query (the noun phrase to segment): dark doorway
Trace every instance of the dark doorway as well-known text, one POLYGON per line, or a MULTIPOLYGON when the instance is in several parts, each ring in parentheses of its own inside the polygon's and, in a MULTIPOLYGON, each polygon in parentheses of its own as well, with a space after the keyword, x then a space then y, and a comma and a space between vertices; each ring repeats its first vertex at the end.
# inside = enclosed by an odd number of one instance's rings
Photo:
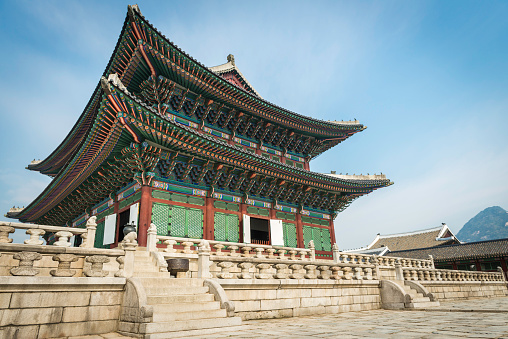
POLYGON ((255 244, 269 244, 270 239, 269 234, 269 220, 251 217, 250 220, 251 238, 251 242, 255 244))
POLYGON ((118 242, 120 242, 122 241, 124 237, 123 230, 124 226, 128 224, 129 223, 130 215, 130 208, 119 214, 119 227, 118 238, 118 242))

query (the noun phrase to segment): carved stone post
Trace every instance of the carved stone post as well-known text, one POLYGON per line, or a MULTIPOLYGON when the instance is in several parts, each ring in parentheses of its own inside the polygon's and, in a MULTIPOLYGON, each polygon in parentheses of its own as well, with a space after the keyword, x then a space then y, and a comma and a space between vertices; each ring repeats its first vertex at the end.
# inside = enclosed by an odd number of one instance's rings
POLYGON ((10 273, 15 276, 34 276, 38 274, 40 270, 33 268, 34 262, 43 258, 40 253, 34 252, 28 252, 22 251, 24 252, 19 252, 14 254, 13 258, 19 260, 19 266, 10 269, 10 273))
POLYGON ((191 250, 191 246, 195 245, 194 244, 193 242, 184 242, 181 244, 185 247, 184 248, 182 253, 191 254, 194 252, 191 250))
POLYGON ((264 248, 259 247, 255 247, 254 250, 256 252, 255 257, 258 258, 265 258, 265 257, 262 253, 264 250, 264 248))
POLYGON ((355 271, 354 275, 354 279, 358 280, 362 280, 363 278, 363 271, 361 267, 355 267, 354 270, 355 271))
POLYGON ((273 248, 269 248, 264 251, 268 253, 268 258, 270 259, 274 259, 277 257, 274 254, 275 251, 277 251, 273 248))
POLYGON ((294 264, 289 267, 292 269, 292 272, 289 277, 292 279, 303 279, 304 277, 304 275, 301 271, 304 265, 294 264))
POLYGON ((58 231, 60 232, 56 232, 55 235, 58 239, 59 240, 54 243, 54 246, 69 247, 71 246, 71 244, 68 239, 74 235, 70 232, 66 231, 58 231))
POLYGON ((340 262, 340 254, 339 247, 337 243, 334 243, 332 247, 333 260, 335 264, 340 262))
POLYGON ((310 250, 309 259, 310 261, 314 261, 316 260, 315 253, 315 245, 313 240, 310 240, 308 246, 308 247, 310 250))
POLYGON ((284 264, 277 264, 273 267, 275 267, 277 271, 275 275, 275 278, 280 279, 287 279, 289 275, 287 272, 288 270, 288 265, 284 264))
POLYGON ((75 275, 76 271, 70 268, 72 262, 74 262, 78 260, 78 256, 71 254, 57 254, 52 257, 53 260, 59 262, 58 267, 56 270, 51 270, 50 273, 52 276, 63 277, 71 277, 75 275))
POLYGON ((429 281, 430 279, 430 272, 426 270, 425 272, 424 270, 424 279, 425 281, 429 281))
POLYGON ((331 275, 330 266, 318 266, 317 268, 320 272, 318 276, 319 279, 327 280, 330 279, 331 275))
POLYGON ((229 246, 226 248, 230 250, 229 256, 234 257, 236 257, 240 255, 237 251, 239 248, 240 247, 236 246, 232 245, 234 246, 229 246))
MULTIPOLYGON (((135 262, 135 252, 138 246, 137 239, 137 232, 131 232, 125 235, 124 239, 121 244, 125 252, 124 263, 124 276, 128 278, 133 276, 134 272, 135 262)), ((150 235, 150 227, 147 234, 149 238, 150 235)), ((147 249, 150 244, 147 239, 147 249)), ((156 252, 156 246, 155 249, 156 252)))
POLYGON ((242 253, 242 257, 251 257, 250 250, 251 252, 252 248, 253 247, 245 246, 241 248, 242 253))
POLYGON ((24 241, 25 244, 32 245, 41 245, 45 242, 42 240, 40 240, 40 236, 44 235, 46 233, 44 230, 40 229, 29 229, 25 232, 31 237, 29 239, 25 240, 24 241))
POLYGON ((221 268, 221 273, 217 274, 217 277, 223 279, 232 279, 236 276, 234 274, 230 273, 230 269, 233 267, 234 263, 230 262, 220 262, 216 265, 221 268))
POLYGON ((252 279, 253 277, 253 276, 250 272, 250 268, 254 267, 252 263, 244 262, 237 265, 241 268, 241 272, 238 276, 238 278, 243 279, 252 279))
POLYGON ((87 231, 86 236, 86 245, 83 247, 90 248, 94 248, 95 239, 97 226, 96 221, 97 217, 96 216, 92 216, 87 220, 86 227, 87 231))
POLYGON ((435 269, 435 265, 433 256, 429 254, 429 258, 431 267, 433 269, 435 269))
POLYGON ((206 279, 211 278, 210 267, 210 252, 211 250, 209 242, 206 240, 202 240, 198 247, 198 278, 201 278, 206 279))
POLYGON ((290 260, 297 260, 296 255, 298 252, 295 250, 289 250, 288 252, 290 256, 290 260))
POLYGON ((413 280, 417 281, 418 279, 418 271, 414 270, 411 271, 412 275, 412 280, 413 280))
POLYGON ((342 263, 346 263, 350 262, 349 259, 349 255, 345 253, 341 255, 342 259, 342 263))
POLYGON ((342 269, 342 267, 336 266, 332 266, 331 268, 332 274, 331 279, 335 280, 339 280, 342 279, 344 273, 342 269))
POLYGON ((169 239, 162 242, 166 245, 166 249, 165 247, 164 252, 170 253, 174 253, 178 251, 175 249, 174 248, 175 243, 176 245, 176 241, 174 240, 169 239))
POLYGON ((411 271, 410 271, 406 269, 407 270, 403 270, 404 281, 405 280, 411 280, 411 271))
POLYGON ((307 265, 303 267, 306 269, 306 273, 304 277, 307 279, 315 279, 317 278, 316 267, 318 266, 314 265, 307 265))
POLYGON ((364 279, 368 280, 372 280, 373 279, 372 272, 372 268, 368 267, 363 269, 364 273, 364 279))
POLYGON ((107 276, 109 272, 103 270, 103 263, 107 263, 111 260, 106 256, 100 255, 92 255, 94 256, 90 256, 86 257, 86 262, 92 263, 91 264, 91 266, 86 268, 87 269, 83 269, 83 273, 88 277, 103 277, 107 276))
POLYGON ((259 273, 256 274, 256 278, 259 279, 270 279, 272 278, 272 274, 268 271, 270 270, 272 266, 271 264, 261 263, 262 264, 258 264, 255 266, 259 269, 259 273))
POLYGON ((279 259, 283 260, 287 258, 285 256, 286 251, 285 249, 279 249, 276 251, 278 255, 278 259, 279 259))
POLYGON ((12 227, 8 226, 2 226, 4 225, 0 226, 0 243, 12 243, 13 241, 14 240, 9 238, 9 233, 14 233, 15 231, 16 230, 12 227))
POLYGON ((497 271, 501 274, 502 281, 506 282, 507 280, 506 276, 504 272, 501 267, 497 267, 497 271))
POLYGON ((223 249, 224 245, 219 243, 214 245, 213 246, 214 250, 215 248, 215 255, 219 256, 223 256, 225 254, 222 251, 222 247, 223 249))
POLYGON ((353 278, 353 274, 352 269, 351 267, 343 267, 343 276, 345 280, 351 280, 353 278))
POLYGON ((116 258, 116 260, 119 264, 119 270, 113 275, 116 277, 125 277, 125 273, 124 269, 125 265, 125 258, 124 256, 120 256, 116 258))
POLYGON ((151 223, 147 231, 147 245, 146 250, 149 252, 157 251, 157 229, 154 223, 151 223))
POLYGON ((403 270, 402 269, 402 265, 398 262, 395 263, 395 268, 396 280, 404 280, 403 270))
POLYGON ((430 280, 432 281, 436 281, 436 273, 433 269, 433 271, 430 271, 430 280))

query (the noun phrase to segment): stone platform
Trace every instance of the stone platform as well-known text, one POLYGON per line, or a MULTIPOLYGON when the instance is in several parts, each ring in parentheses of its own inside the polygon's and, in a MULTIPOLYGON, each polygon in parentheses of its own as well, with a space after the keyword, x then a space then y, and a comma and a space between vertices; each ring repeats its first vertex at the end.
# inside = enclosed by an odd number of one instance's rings
MULTIPOLYGON (((289 339, 310 338, 446 338, 508 338, 508 297, 498 297, 449 302, 443 302, 441 306, 427 310, 396 311, 388 310, 378 310, 281 319, 243 321, 242 325, 233 330, 225 331, 219 329, 199 331, 185 331, 174 333, 174 338, 285 338, 289 339)), ((78 337, 89 339, 116 338, 110 333, 111 337, 92 336, 78 337)))

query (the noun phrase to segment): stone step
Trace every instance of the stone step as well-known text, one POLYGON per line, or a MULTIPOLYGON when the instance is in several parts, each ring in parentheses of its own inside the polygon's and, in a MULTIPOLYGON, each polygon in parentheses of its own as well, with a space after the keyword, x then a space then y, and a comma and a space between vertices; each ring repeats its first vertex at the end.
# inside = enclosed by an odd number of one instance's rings
POLYGON ((417 298, 412 298, 411 302, 414 303, 430 302, 431 301, 430 298, 426 297, 421 297, 417 298))
POLYGON ((147 250, 143 251, 138 250, 134 252, 135 257, 151 257, 150 252, 146 251, 147 250))
POLYGON ((167 286, 162 287, 156 286, 158 287, 149 287, 145 288, 146 294, 149 295, 178 295, 201 294, 205 294, 209 292, 209 288, 207 287, 178 287, 171 286, 167 287, 167 286))
POLYGON ((142 278, 165 278, 169 279, 170 277, 170 276, 169 272, 135 272, 137 271, 133 272, 133 277, 142 278))
POLYGON ((191 330, 180 332, 168 332, 163 334, 161 333, 149 334, 144 338, 153 339, 160 339, 181 338, 185 338, 189 337, 196 338, 207 338, 212 336, 216 338, 216 334, 220 334, 222 331, 232 333, 244 329, 246 325, 239 325, 237 326, 231 326, 220 328, 199 329, 195 330, 191 330))
POLYGON ((210 310, 220 310, 220 301, 214 301, 212 302, 202 302, 190 303, 186 302, 182 303, 167 304, 153 305, 154 314, 170 314, 178 312, 194 312, 210 310))
POLYGON ((439 302, 428 301, 426 302, 412 302, 405 306, 407 307, 404 308, 424 308, 435 307, 440 305, 439 302))
MULTIPOLYGON (((157 268, 154 264, 154 266, 142 265, 136 265, 135 269, 134 267, 134 272, 159 272, 158 266, 157 268)), ((167 273, 165 272, 160 272, 163 273, 167 273)))
POLYGON ((134 259, 136 263, 154 263, 154 261, 152 257, 147 257, 141 256, 143 257, 135 257, 134 259))
MULTIPOLYGON (((142 283, 145 288, 154 287, 171 287, 169 286, 176 287, 203 287, 203 279, 192 278, 169 278, 169 276, 161 277, 153 277, 141 276, 136 278, 142 283)), ((170 272, 162 272, 168 274, 170 272)))
POLYGON ((198 319, 219 318, 223 318, 227 317, 227 311, 224 309, 217 309, 213 310, 199 310, 188 312, 174 312, 170 313, 154 312, 153 318, 153 322, 162 322, 181 321, 198 319))
POLYGON ((156 296, 152 295, 147 297, 147 303, 151 305, 160 304, 186 303, 203 302, 214 301, 214 295, 210 294, 198 294, 196 295, 190 294, 188 295, 168 295, 156 296))
MULTIPOLYGON (((229 318, 221 318, 199 319, 182 321, 147 323, 141 323, 139 329, 141 333, 152 334, 157 333, 164 334, 167 332, 184 331, 200 329, 215 328, 230 326, 236 326, 241 325, 241 317, 231 317, 229 318)), ((164 338, 164 336, 151 336, 148 338, 164 338)))

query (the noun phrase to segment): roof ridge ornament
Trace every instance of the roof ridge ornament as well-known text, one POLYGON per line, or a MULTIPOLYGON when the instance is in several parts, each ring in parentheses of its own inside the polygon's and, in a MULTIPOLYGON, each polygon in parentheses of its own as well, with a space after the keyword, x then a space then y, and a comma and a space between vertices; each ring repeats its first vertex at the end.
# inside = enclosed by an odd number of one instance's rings
POLYGON ((229 54, 227 57, 227 61, 231 63, 234 67, 235 65, 235 59, 233 54, 229 54))
POLYGON ((134 14, 135 12, 141 16, 142 16, 142 14, 139 8, 138 4, 133 4, 135 5, 128 5, 128 15, 132 22, 134 19, 134 14))

